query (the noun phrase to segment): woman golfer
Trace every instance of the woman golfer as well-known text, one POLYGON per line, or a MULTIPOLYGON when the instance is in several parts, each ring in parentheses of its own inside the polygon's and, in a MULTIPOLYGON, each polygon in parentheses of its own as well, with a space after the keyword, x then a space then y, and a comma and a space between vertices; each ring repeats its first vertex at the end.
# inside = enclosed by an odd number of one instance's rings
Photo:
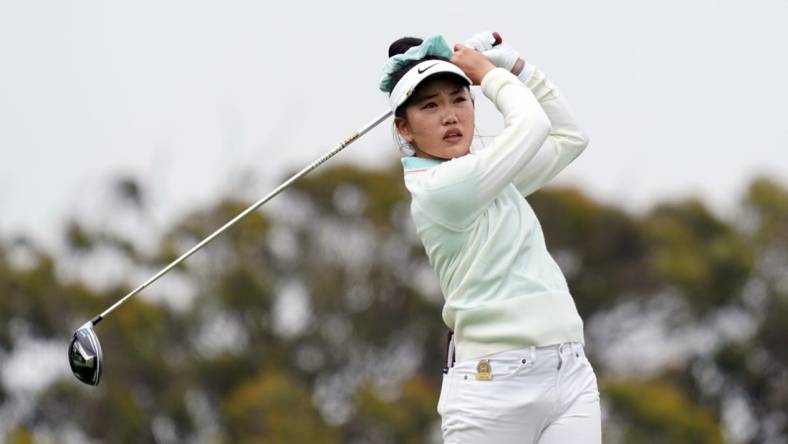
POLYGON ((588 143, 574 120, 563 97, 539 69, 525 62, 494 33, 482 32, 451 49, 441 37, 399 39, 391 45, 381 89, 388 93, 397 131, 411 155, 402 158, 405 185, 412 195, 411 214, 446 301, 442 313, 445 324, 453 331, 438 406, 445 443, 535 443, 544 444, 601 443, 599 394, 595 374, 584 353, 583 325, 561 270, 547 251, 541 227, 525 197, 542 187, 581 153, 588 143), (468 86, 477 84, 503 115, 505 127, 486 148, 471 149, 475 126, 474 101, 468 86))

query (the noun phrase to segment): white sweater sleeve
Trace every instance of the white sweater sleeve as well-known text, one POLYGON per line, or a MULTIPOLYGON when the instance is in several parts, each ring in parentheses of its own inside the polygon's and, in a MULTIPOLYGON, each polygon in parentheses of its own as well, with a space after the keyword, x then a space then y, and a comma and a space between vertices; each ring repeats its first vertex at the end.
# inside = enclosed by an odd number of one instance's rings
POLYGON ((519 76, 534 94, 550 120, 552 129, 543 145, 534 158, 514 175, 513 183, 524 196, 530 195, 552 179, 570 163, 579 156, 588 144, 588 138, 580 129, 573 117, 569 106, 554 84, 548 80, 543 72, 532 65, 527 65, 519 76))
POLYGON ((532 161, 551 131, 550 121, 531 90, 514 75, 503 68, 495 68, 486 74, 481 83, 482 92, 493 102, 504 118, 504 128, 486 149, 450 160, 432 169, 422 183, 418 204, 435 220, 450 228, 461 230, 469 226, 504 188, 512 184, 518 174, 527 168, 528 163, 532 161))

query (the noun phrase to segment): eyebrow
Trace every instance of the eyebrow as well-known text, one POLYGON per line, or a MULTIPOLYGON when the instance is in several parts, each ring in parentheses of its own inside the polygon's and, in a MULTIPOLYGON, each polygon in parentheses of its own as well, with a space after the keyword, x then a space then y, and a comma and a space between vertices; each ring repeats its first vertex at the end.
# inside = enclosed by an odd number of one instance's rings
MULTIPOLYGON (((436 93, 434 94, 433 94, 422 97, 416 99, 416 102, 421 102, 438 96, 439 94, 440 93, 436 93)), ((455 90, 448 95, 454 95, 462 91, 464 87, 462 86, 461 86, 455 90)))

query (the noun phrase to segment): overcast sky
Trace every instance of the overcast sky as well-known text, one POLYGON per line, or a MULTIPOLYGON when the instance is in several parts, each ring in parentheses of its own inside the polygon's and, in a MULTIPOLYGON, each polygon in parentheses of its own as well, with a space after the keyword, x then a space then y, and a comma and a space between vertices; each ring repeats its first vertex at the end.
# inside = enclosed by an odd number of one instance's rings
MULTIPOLYGON (((251 199, 265 195, 285 171, 300 168, 386 109, 386 99, 377 89, 389 42, 404 35, 427 36, 438 32, 454 43, 480 30, 498 30, 525 58, 543 69, 567 97, 592 141, 586 152, 559 177, 558 182, 576 184, 598 198, 641 210, 657 200, 698 195, 722 210, 732 207, 749 180, 758 172, 784 177, 788 171, 788 59, 788 0, 734 1, 594 1, 440 2, 406 1, 391 2, 133 1, 0 1, 0 237, 21 231, 45 240, 75 211, 101 211, 84 203, 99 196, 108 179, 122 173, 139 178, 154 195, 155 212, 162 220, 235 189, 239 170, 253 172, 259 180, 243 192, 251 199)), ((389 121, 330 161, 380 166, 397 162, 389 121)), ((479 107, 481 132, 495 130, 498 116, 482 103, 479 107)))

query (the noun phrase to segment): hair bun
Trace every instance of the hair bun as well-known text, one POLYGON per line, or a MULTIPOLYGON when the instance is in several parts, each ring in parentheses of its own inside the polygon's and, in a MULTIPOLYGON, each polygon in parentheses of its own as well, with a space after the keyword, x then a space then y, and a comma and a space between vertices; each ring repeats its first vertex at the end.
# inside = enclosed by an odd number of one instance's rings
POLYGON ((388 57, 391 57, 395 55, 402 54, 412 47, 422 44, 423 40, 419 38, 411 37, 403 37, 393 42, 389 47, 388 53, 388 57))

